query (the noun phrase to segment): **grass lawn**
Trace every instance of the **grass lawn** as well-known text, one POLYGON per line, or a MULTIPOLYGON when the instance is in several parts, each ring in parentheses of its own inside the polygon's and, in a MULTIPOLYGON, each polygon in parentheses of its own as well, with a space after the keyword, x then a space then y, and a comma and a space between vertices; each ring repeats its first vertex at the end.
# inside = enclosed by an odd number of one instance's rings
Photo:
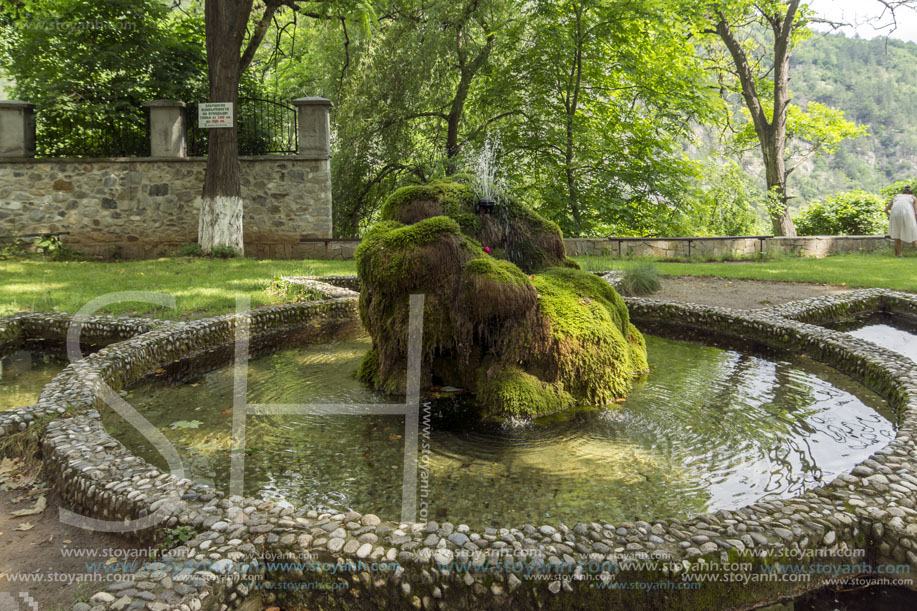
MULTIPOLYGON (((75 313, 92 299, 117 291, 148 291, 168 293, 176 298, 177 308, 173 310, 139 302, 116 303, 98 311, 118 315, 139 315, 170 319, 200 318, 234 311, 236 294, 249 294, 254 307, 284 302, 284 298, 266 292, 276 275, 330 275, 355 273, 354 261, 284 260, 169 258, 141 261, 109 262, 54 262, 29 258, 0 261, 0 316, 27 310, 75 313)), ((832 256, 823 259, 783 258, 751 262, 705 263, 665 263, 648 260, 621 260, 609 257, 576 257, 585 270, 626 269, 651 262, 660 274, 712 276, 735 279, 820 283, 856 287, 882 287, 917 292, 917 254, 910 250, 902 260, 886 254, 856 254, 832 256)))
POLYGON ((155 260, 115 262, 51 262, 41 259, 0 260, 0 316, 26 310, 76 312, 91 300, 106 294, 119 291, 150 291, 166 293, 175 296, 177 308, 173 310, 139 302, 122 302, 103 308, 98 312, 121 315, 139 315, 170 319, 200 318, 234 311, 236 294, 249 294, 254 307, 283 302, 283 298, 269 294, 266 290, 276 275, 330 275, 355 273, 354 261, 296 260, 278 260, 186 258, 164 258, 155 260))
POLYGON ((575 257, 586 270, 600 270, 625 269, 651 263, 661 275, 689 275, 785 282, 817 283, 852 287, 885 288, 917 292, 917 255, 911 250, 905 252, 905 258, 896 258, 891 254, 848 254, 825 257, 821 259, 788 257, 759 261, 711 263, 680 263, 654 262, 650 260, 621 260, 609 257, 575 257))

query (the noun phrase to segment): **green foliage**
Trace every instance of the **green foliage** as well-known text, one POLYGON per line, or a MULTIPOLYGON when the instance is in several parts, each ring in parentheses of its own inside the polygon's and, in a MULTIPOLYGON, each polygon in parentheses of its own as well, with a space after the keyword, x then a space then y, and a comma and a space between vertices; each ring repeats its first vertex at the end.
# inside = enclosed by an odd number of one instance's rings
POLYGON ((34 245, 35 250, 40 254, 45 256, 54 261, 73 261, 85 258, 83 254, 72 248, 63 244, 61 236, 52 234, 35 238, 34 245))
POLYGON ((526 112, 509 117, 500 128, 508 166, 506 173, 511 191, 526 197, 541 214, 557 223, 566 236, 655 235, 677 233, 684 216, 672 203, 680 200, 694 174, 695 166, 683 156, 680 140, 691 139, 690 124, 707 116, 712 103, 700 60, 685 35, 684 16, 690 5, 683 2, 593 2, 544 0, 530 3, 523 13, 526 24, 521 51, 510 59, 503 74, 516 76, 514 99, 526 112))
MULTIPOLYGON (((801 160, 816 154, 835 154, 841 143, 868 135, 866 126, 857 124, 845 118, 845 112, 811 100, 804 109, 797 104, 790 104, 787 109, 787 121, 786 136, 788 144, 786 153, 787 165, 791 166, 801 160)), ((735 144, 741 149, 752 149, 758 147, 758 137, 746 111, 746 121, 735 137, 735 144)), ((773 103, 766 100, 763 104, 766 116, 771 116, 773 112, 773 103)))
POLYGON ((268 39, 279 33, 279 46, 265 45, 252 68, 262 75, 264 86, 285 97, 300 96, 304 90, 333 99, 335 134, 332 168, 334 230, 337 237, 357 237, 379 218, 381 204, 401 186, 432 181, 467 168, 472 151, 480 150, 488 138, 499 138, 503 146, 500 173, 505 176, 507 192, 556 223, 569 235, 656 234, 672 232, 683 216, 671 204, 678 201, 693 176, 694 164, 684 157, 681 143, 691 137, 691 124, 708 116, 712 99, 701 60, 695 53, 683 20, 692 5, 687 0, 607 1, 434 0, 422 3, 388 0, 374 6, 382 18, 368 30, 346 23, 302 20, 295 24, 283 13, 268 39), (570 73, 579 64, 579 76, 570 73))
POLYGON ((159 545, 159 550, 167 551, 182 545, 192 539, 197 535, 197 531, 194 527, 187 525, 183 525, 164 530, 162 534, 162 538, 159 545))
POLYGON ((760 188, 749 174, 734 160, 710 158, 702 164, 701 177, 685 195, 682 207, 685 217, 685 231, 678 235, 703 236, 726 236, 757 235, 769 230, 769 224, 765 220, 770 199, 766 191, 760 188))
POLYGON ((228 259, 240 257, 241 253, 232 246, 216 245, 211 250, 209 254, 211 257, 221 259, 228 259))
POLYGON ((627 270, 622 280, 620 287, 621 294, 628 296, 638 296, 647 295, 661 290, 661 286, 656 268, 651 265, 641 265, 627 270))
POLYGON ((281 274, 277 274, 267 290, 268 294, 284 298, 285 301, 311 301, 321 299, 325 296, 320 291, 302 284, 288 281, 283 278, 281 274))
POLYGON ((86 259, 85 255, 63 243, 59 234, 49 234, 34 238, 30 241, 22 238, 13 238, 0 242, 0 258, 38 256, 53 261, 76 261, 86 259))
POLYGON ((912 191, 917 191, 917 177, 909 179, 897 181, 885 187, 880 190, 880 196, 883 201, 889 201, 902 192, 905 187, 911 187, 912 191))
POLYGON ((884 235, 888 223, 883 212, 885 203, 882 198, 876 195, 862 191, 837 193, 802 210, 794 220, 800 235, 884 235))
POLYGON ((0 258, 6 259, 5 258, 26 256, 30 250, 30 244, 21 238, 17 238, 2 242, 0 249, 0 258))
POLYGON ((201 257, 205 256, 202 247, 197 243, 182 244, 175 252, 173 256, 180 257, 201 257))
POLYGON ((202 8, 198 2, 187 3, 186 11, 171 10, 160 0, 31 0, 0 8, 6 20, 0 40, 0 57, 4 72, 14 81, 13 96, 35 103, 38 120, 38 141, 42 151, 49 154, 75 146, 83 148, 111 133, 110 124, 124 129, 117 138, 142 140, 145 136, 142 102, 166 98, 187 101, 206 99, 207 85, 202 8))

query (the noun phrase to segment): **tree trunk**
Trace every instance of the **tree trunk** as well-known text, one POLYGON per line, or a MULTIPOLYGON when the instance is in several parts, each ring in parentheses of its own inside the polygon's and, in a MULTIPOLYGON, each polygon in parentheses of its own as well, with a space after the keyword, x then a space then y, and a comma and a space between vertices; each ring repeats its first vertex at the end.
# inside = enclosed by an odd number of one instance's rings
POLYGON ((252 0, 205 0, 206 41, 211 102, 232 102, 234 111, 234 124, 232 128, 214 128, 209 131, 208 155, 199 221, 198 242, 205 253, 219 246, 230 247, 243 255, 243 208, 235 122, 239 119, 236 109, 241 68, 240 54, 243 37, 252 7, 252 0))
POLYGON ((766 117, 758 92, 754 73, 742 45, 734 34, 730 25, 722 13, 718 13, 719 20, 716 24, 715 31, 724 42, 733 60, 740 81, 743 97, 752 119, 761 148, 767 186, 770 192, 776 199, 775 205, 768 210, 775 235, 796 237, 796 230, 787 205, 788 199, 786 187, 785 151, 787 118, 790 44, 800 0, 788 0, 785 14, 776 13, 765 17, 772 27, 774 35, 774 78, 773 113, 771 118, 766 117))
POLYGON ((575 51, 564 101, 566 114, 565 121, 566 136, 565 147, 565 173, 567 184, 570 207, 576 236, 582 235, 582 217, 576 182, 576 174, 573 166, 575 157, 575 142, 574 125, 578 109, 578 101, 582 79, 582 63, 584 40, 582 28, 583 9, 582 5, 577 5, 575 13, 576 17, 576 28, 575 51))
MULTIPOLYGON (((785 143, 777 129, 768 129, 761 141, 767 188, 774 198, 776 206, 769 211, 773 229, 775 235, 792 237, 796 236, 795 226, 788 207, 788 198, 786 188, 786 177, 784 153, 785 143)), ((782 133, 785 134, 785 126, 782 133)))
POLYGON ((800 0, 790 0, 787 5, 785 15, 775 14, 769 19, 774 35, 774 80, 773 113, 764 137, 761 141, 765 164, 767 185, 769 190, 777 199, 778 206, 770 211, 775 235, 796 237, 795 226, 789 211, 786 184, 785 152, 787 123, 787 114, 789 103, 789 67, 791 38, 800 0))
POLYGON ((447 136, 445 149, 447 161, 447 169, 451 174, 456 169, 454 159, 459 153, 461 149, 459 142, 459 132, 464 113, 465 104, 469 94, 472 83, 478 72, 487 61, 493 48, 494 40, 493 33, 488 34, 485 44, 474 59, 469 62, 466 55, 465 40, 465 27, 462 23, 456 30, 456 48, 460 79, 450 105, 450 110, 447 116, 447 136))

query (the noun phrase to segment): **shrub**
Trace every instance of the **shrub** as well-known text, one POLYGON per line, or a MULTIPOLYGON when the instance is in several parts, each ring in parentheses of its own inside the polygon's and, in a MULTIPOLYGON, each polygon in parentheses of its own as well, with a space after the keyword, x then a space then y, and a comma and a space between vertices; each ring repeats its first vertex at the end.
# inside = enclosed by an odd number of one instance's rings
POLYGON ((214 258, 227 259, 239 257, 240 255, 239 251, 230 246, 221 246, 214 246, 210 252, 210 256, 214 258))
POLYGON ((896 195, 900 194, 905 186, 909 186, 913 189, 917 189, 917 178, 912 178, 908 180, 897 181, 880 190, 880 195, 883 201, 887 203, 890 200, 896 195))
POLYGON ((190 243, 188 244, 183 244, 175 251, 174 256, 179 257, 201 257, 205 255, 200 245, 196 243, 190 243))
POLYGON ((884 234, 886 227, 886 220, 883 213, 884 203, 880 196, 862 191, 853 191, 831 195, 823 202, 817 202, 804 209, 794 218, 798 235, 873 235, 884 234))
POLYGON ((650 294, 660 290, 661 286, 656 269, 651 265, 643 265, 631 269, 626 272, 620 284, 620 293, 627 296, 637 296, 650 294))

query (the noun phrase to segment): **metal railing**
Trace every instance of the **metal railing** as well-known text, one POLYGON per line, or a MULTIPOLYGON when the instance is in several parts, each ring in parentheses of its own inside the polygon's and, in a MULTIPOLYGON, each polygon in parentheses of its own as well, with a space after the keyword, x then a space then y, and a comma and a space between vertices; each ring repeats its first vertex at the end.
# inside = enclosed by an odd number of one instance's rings
MULTIPOLYGON (((297 154, 298 150, 298 120, 296 108, 282 102, 277 98, 264 98, 240 97, 236 109, 237 140, 239 155, 297 154)), ((197 104, 189 104, 186 109, 187 147, 189 157, 206 156, 208 149, 208 129, 201 128, 198 123, 198 111, 197 104)))
POLYGON ((63 115, 53 112, 36 112, 36 157, 100 157, 145 157, 150 155, 149 116, 147 109, 138 108, 115 115, 102 116, 97 114, 81 113, 70 113, 63 115))

